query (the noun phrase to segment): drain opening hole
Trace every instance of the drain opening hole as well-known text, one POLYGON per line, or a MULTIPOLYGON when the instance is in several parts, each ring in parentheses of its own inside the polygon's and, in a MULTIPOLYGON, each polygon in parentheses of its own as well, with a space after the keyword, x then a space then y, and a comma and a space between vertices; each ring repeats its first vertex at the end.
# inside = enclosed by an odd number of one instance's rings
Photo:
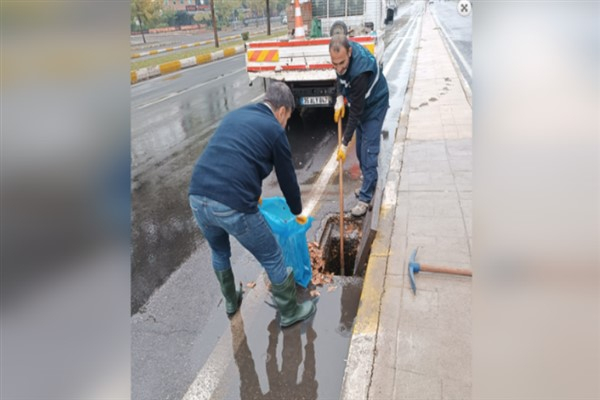
MULTIPOLYGON (((326 229, 326 233, 329 237, 326 237, 323 255, 324 265, 324 270, 335 275, 342 275, 341 270, 340 247, 339 216, 332 216, 327 223, 330 229, 326 229)), ((344 218, 344 276, 352 276, 354 272, 354 267, 355 263, 361 236, 361 224, 362 220, 344 218)))
MULTIPOLYGON (((341 275, 340 245, 340 241, 339 236, 331 239, 331 245, 329 253, 325 263, 325 272, 333 272, 334 275, 341 275)), ((344 276, 352 276, 358 247, 358 241, 345 238, 344 243, 344 276)))

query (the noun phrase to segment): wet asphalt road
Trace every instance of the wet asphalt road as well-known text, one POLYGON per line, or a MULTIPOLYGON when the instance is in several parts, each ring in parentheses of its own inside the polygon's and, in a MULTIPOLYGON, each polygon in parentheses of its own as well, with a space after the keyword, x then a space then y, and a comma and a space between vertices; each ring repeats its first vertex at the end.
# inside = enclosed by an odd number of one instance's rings
POLYGON ((451 47, 452 54, 458 64, 465 79, 470 86, 472 86, 472 20, 473 14, 466 16, 461 16, 457 11, 457 7, 458 1, 440 1, 438 0, 429 6, 432 11, 444 29, 443 34, 446 40, 450 40, 455 45, 451 47))
MULTIPOLYGON (((278 328, 274 309, 265 305, 269 300, 268 293, 259 291, 263 280, 261 266, 236 242, 232 240, 232 263, 237 282, 259 282, 256 289, 247 289, 239 320, 231 323, 225 316, 221 296, 210 262, 210 252, 195 224, 187 202, 187 188, 192 168, 222 116, 230 110, 261 99, 265 88, 258 82, 249 87, 241 55, 132 86, 131 114, 132 122, 132 399, 182 399, 194 381, 216 382, 214 386, 202 386, 217 398, 321 398, 336 397, 341 385, 352 323, 355 315, 362 284, 362 278, 337 278, 335 291, 322 290, 317 313, 312 320, 283 331, 278 328), (292 382, 305 382, 291 392, 287 391, 292 382)), ((399 11, 393 28, 387 32, 384 68, 390 89, 390 107, 384 123, 380 159, 380 176, 388 168, 413 56, 420 11, 416 5, 407 6, 399 11)), ((330 110, 314 109, 291 121, 288 132, 294 163, 305 205, 318 177, 337 146, 337 132, 330 110)), ((328 214, 339 211, 338 175, 334 172, 312 213, 315 220, 307 235, 309 241, 318 240, 322 225, 328 214)), ((344 165, 344 206, 347 212, 354 203, 353 190, 360 185, 360 172, 352 149, 344 165)), ((263 195, 267 197, 281 195, 273 173, 263 184, 263 195)))
POLYGON ((243 55, 161 78, 132 88, 131 116, 132 190, 132 312, 136 311, 156 288, 192 253, 201 242, 197 227, 191 216, 187 202, 187 187, 194 162, 206 144, 221 117, 228 111, 253 101, 264 92, 261 87, 248 87, 248 79, 243 68, 243 55))

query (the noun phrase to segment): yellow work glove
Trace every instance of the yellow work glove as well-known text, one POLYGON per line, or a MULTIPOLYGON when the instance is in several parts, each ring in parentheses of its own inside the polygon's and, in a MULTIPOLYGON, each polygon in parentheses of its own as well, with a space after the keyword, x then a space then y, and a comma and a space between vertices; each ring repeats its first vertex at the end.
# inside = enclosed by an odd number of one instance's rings
POLYGON ((308 220, 308 216, 303 214, 300 214, 296 216, 296 222, 302 225, 306 224, 308 220))
POLYGON ((338 95, 334 107, 334 121, 337 123, 339 119, 344 117, 345 115, 345 109, 344 100, 342 95, 338 95))
POLYGON ((258 205, 262 205, 262 196, 259 196, 258 203, 258 205))
POLYGON ((343 144, 342 144, 338 147, 337 156, 337 160, 342 162, 342 164, 345 160, 346 156, 347 146, 343 144))

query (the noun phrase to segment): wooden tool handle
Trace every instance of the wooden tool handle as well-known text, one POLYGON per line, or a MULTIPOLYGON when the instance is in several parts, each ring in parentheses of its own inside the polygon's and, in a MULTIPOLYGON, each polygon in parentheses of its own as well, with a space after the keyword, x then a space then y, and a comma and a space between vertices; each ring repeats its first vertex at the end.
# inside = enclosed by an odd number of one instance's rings
POLYGON ((462 268, 442 266, 436 266, 424 264, 420 264, 420 271, 428 272, 441 273, 451 274, 453 275, 472 276, 472 271, 468 269, 462 268))
MULTIPOLYGON (((344 238, 345 234, 344 225, 344 207, 343 184, 343 160, 339 160, 339 191, 340 213, 340 275, 345 277, 344 252, 344 238)), ((338 121, 338 150, 341 145, 342 141, 342 120, 341 115, 338 121)))

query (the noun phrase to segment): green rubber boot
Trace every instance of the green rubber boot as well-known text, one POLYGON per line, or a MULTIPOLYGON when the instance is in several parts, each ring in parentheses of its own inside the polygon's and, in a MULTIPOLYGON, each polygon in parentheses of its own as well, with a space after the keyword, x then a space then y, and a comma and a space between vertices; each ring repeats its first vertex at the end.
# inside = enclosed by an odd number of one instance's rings
POLYGON ((272 284, 272 292, 274 300, 281 314, 280 323, 281 327, 287 327, 308 318, 314 314, 316 310, 315 304, 311 300, 306 301, 299 305, 296 300, 296 289, 293 271, 290 271, 284 282, 280 284, 272 284))
POLYGON ((221 290, 223 295, 225 299, 225 306, 227 315, 231 316, 237 312, 241 303, 242 299, 242 294, 241 283, 240 285, 240 289, 236 291, 234 277, 233 273, 231 268, 223 271, 214 271, 220 284, 221 290))

